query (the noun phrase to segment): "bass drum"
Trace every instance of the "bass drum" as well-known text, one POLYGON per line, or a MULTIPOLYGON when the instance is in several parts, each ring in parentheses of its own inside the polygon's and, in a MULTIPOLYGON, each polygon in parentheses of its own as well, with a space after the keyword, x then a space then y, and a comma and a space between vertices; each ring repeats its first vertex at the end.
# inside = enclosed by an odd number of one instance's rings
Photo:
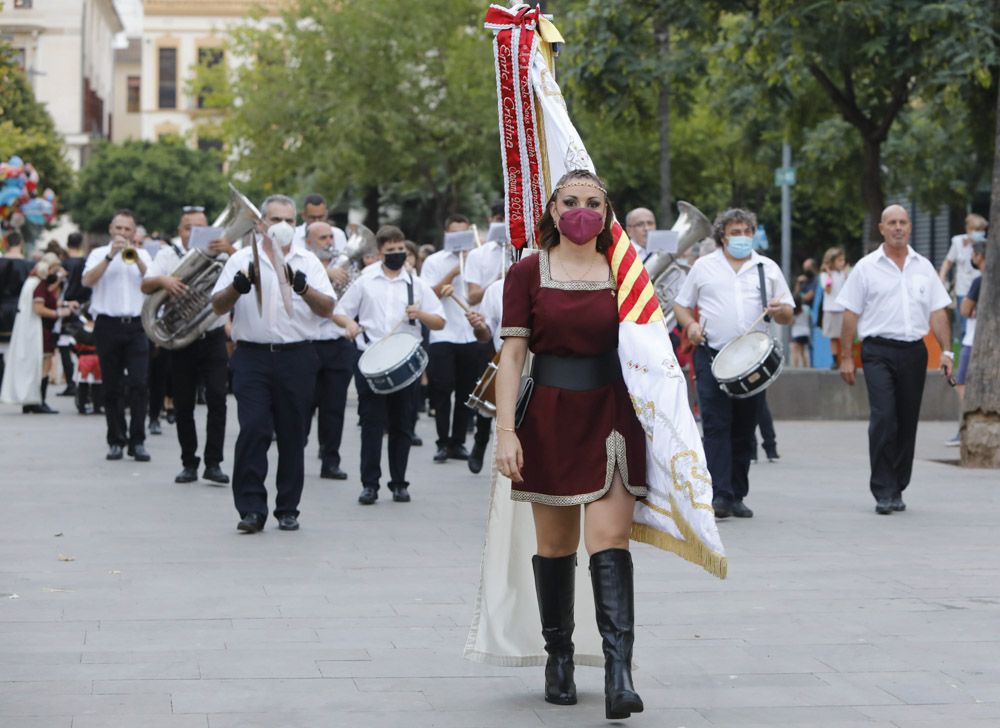
POLYGON ((751 397, 764 390, 773 383, 781 372, 783 364, 780 343, 764 332, 749 332, 728 343, 715 357, 711 366, 711 370, 722 390, 732 397, 739 399, 751 397))
POLYGON ((362 353, 358 363, 359 369, 373 391, 379 394, 389 394, 405 388, 418 379, 426 368, 428 363, 428 356, 421 344, 421 340, 407 333, 394 333, 370 346, 362 353))

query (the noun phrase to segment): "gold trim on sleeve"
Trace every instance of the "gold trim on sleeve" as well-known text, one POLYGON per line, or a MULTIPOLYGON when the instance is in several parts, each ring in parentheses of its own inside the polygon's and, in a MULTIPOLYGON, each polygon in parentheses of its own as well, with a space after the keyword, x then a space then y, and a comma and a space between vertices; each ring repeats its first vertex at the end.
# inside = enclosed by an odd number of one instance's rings
POLYGON ((515 337, 530 337, 531 333, 531 329, 524 327, 501 327, 499 332, 500 338, 515 337))

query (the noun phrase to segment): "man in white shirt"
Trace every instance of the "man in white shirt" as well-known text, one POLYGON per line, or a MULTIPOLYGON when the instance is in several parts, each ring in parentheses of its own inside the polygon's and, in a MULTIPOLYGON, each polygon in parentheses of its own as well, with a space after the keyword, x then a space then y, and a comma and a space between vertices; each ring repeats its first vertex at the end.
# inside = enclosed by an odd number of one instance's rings
MULTIPOLYGON (((346 335, 355 341, 362 352, 396 331, 420 338, 419 321, 435 332, 445 328, 444 310, 435 293, 427 283, 404 268, 407 254, 404 235, 398 227, 385 225, 375 234, 382 262, 377 271, 358 278, 345 293, 335 309, 333 321, 346 330, 346 335)), ((390 394, 375 393, 356 364, 355 381, 358 396, 362 431, 361 454, 361 471, 362 491, 358 500, 363 506, 376 503, 382 473, 380 467, 383 435, 388 431, 389 488, 395 502, 410 502, 406 472, 411 441, 410 431, 415 400, 413 389, 419 386, 419 378, 408 386, 390 394)))
MULTIPOLYGON (((303 221, 295 230, 294 244, 302 247, 306 247, 306 232, 309 225, 316 222, 328 222, 328 208, 324 197, 317 193, 310 193, 305 196, 301 216, 303 221)), ((331 224, 332 237, 328 245, 329 250, 336 254, 342 252, 347 244, 347 237, 345 232, 331 224)), ((333 281, 334 285, 343 285, 336 277, 333 281)))
MULTIPOLYGON (((174 479, 178 484, 198 481, 198 468, 202 461, 198 457, 198 441, 194 415, 198 383, 204 384, 207 411, 203 477, 208 481, 222 485, 229 484, 229 477, 221 469, 227 412, 228 362, 224 317, 214 317, 214 321, 200 337, 185 347, 170 350, 170 371, 177 437, 181 448, 182 469, 174 479)), ((147 295, 163 289, 173 298, 183 296, 189 287, 174 273, 188 249, 192 228, 196 226, 207 226, 208 222, 203 208, 191 206, 183 209, 178 228, 179 245, 169 242, 162 244, 145 275, 141 287, 147 295)), ((213 255, 236 253, 234 247, 223 238, 209 243, 209 253, 213 255)))
POLYGON ((319 336, 320 324, 332 314, 335 295, 322 265, 313 253, 294 245, 295 202, 284 195, 272 195, 261 204, 261 239, 259 243, 259 270, 254 271, 253 245, 246 245, 229 258, 212 292, 213 311, 220 316, 233 312, 232 338, 237 344, 231 363, 240 430, 236 443, 233 476, 234 501, 241 518, 237 529, 248 534, 262 530, 267 517, 267 493, 264 483, 268 469, 267 452, 275 434, 278 446, 277 489, 274 513, 280 530, 297 530, 304 473, 305 426, 312 406, 319 363, 313 341, 319 336), (261 302, 260 311, 253 289, 255 274, 259 274, 261 302))
MULTIPOLYGON (((317 430, 321 459, 320 477, 325 479, 346 480, 348 475, 340 468, 341 458, 339 450, 342 439, 348 390, 357 356, 357 349, 353 342, 346 337, 344 330, 330 319, 321 322, 319 333, 314 343, 320 364, 316 386, 316 395, 313 410, 318 410, 317 430)), ((306 248, 317 255, 333 243, 333 228, 328 222, 307 222, 306 248)), ((332 286, 336 284, 343 270, 334 266, 332 260, 324 260, 325 269, 332 286)))
MULTIPOLYGON (((879 227, 883 240, 882 246, 858 261, 836 300, 845 308, 840 351, 851 352, 856 334, 862 339, 861 355, 870 405, 869 444, 871 468, 870 489, 876 500, 876 512, 883 515, 906 509, 901 495, 910 482, 920 407, 926 374, 928 353, 923 339, 931 328, 942 349, 941 369, 949 379, 953 368, 950 329, 946 310, 951 298, 930 262, 908 246, 912 229, 907 211, 899 205, 891 205, 883 211, 879 227)), ((855 364, 852 356, 841 356, 840 373, 849 386, 855 384, 855 364)))
POLYGON ((768 324, 759 317, 764 312, 778 324, 787 325, 792 322, 794 303, 790 290, 777 264, 753 250, 753 235, 756 228, 756 217, 751 211, 732 209, 719 214, 714 225, 714 236, 720 248, 695 262, 673 304, 677 321, 695 347, 693 355, 702 417, 706 458, 713 484, 713 506, 717 518, 735 517, 748 518, 754 514, 743 502, 749 491, 749 466, 756 449, 755 430, 758 423, 758 399, 762 394, 743 399, 732 398, 720 389, 710 367, 715 355, 729 343, 751 330, 766 331, 768 324), (695 319, 693 309, 698 306, 701 321, 695 319))
POLYGON ((626 232, 629 236, 634 249, 640 260, 644 265, 654 254, 645 252, 649 230, 656 230, 656 221, 654 213, 649 209, 640 207, 629 211, 625 218, 626 232))
MULTIPOLYGON (((437 450, 433 458, 435 463, 443 463, 450 459, 468 461, 469 454, 464 445, 471 411, 465 404, 482 369, 480 348, 462 309, 452 297, 453 292, 463 298, 465 287, 462 280, 459 256, 468 254, 442 250, 428 256, 421 270, 421 278, 431 286, 443 305, 447 324, 441 331, 431 331, 430 337, 428 374, 430 386, 430 402, 435 411, 437 438, 437 450)), ((469 220, 461 215, 452 215, 445 222, 445 232, 459 232, 470 228, 469 220)))
POLYGON ((134 214, 128 210, 120 210, 114 216, 109 228, 112 242, 91 251, 84 266, 82 284, 92 289, 90 312, 96 319, 94 333, 102 372, 107 428, 108 460, 120 460, 127 444, 128 454, 141 462, 150 461, 150 456, 144 447, 146 414, 148 401, 148 367, 149 343, 141 322, 141 311, 144 298, 140 289, 142 278, 152 261, 148 253, 132 245, 136 224, 134 214), (127 431, 124 414, 124 391, 127 383, 129 395, 130 422, 127 431), (126 262, 121 253, 128 248, 135 252, 134 262, 126 262))
POLYGON ((954 290, 956 298, 955 313, 955 323, 957 338, 961 341, 964 337, 967 319, 961 313, 962 302, 975 278, 979 277, 980 273, 972 264, 973 243, 978 242, 985 242, 988 223, 982 216, 973 213, 966 216, 965 220, 966 234, 952 237, 948 254, 941 266, 939 274, 942 281, 947 287, 948 272, 954 267, 955 273, 955 283, 954 290))

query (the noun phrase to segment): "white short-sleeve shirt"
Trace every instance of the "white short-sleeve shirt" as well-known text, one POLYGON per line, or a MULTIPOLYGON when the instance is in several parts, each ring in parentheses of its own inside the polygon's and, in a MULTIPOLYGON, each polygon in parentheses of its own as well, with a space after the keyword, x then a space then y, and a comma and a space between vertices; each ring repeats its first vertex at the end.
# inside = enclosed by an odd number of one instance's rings
POLYGON ((355 339, 359 349, 364 350, 394 330, 408 332, 420 337, 420 321, 411 326, 405 319, 409 299, 408 283, 413 282, 413 302, 421 310, 429 314, 446 317, 446 313, 440 301, 430 286, 406 268, 393 278, 387 276, 383 267, 380 263, 376 270, 359 278, 350 286, 336 306, 335 313, 357 321, 365 333, 355 339))
POLYGON ((500 331, 502 318, 503 288, 504 282, 501 278, 488 286, 479 307, 479 312, 485 318, 485 323, 491 331, 495 351, 501 350, 502 342, 500 331))
MULTIPOLYGON (((450 297, 440 299, 445 313, 446 325, 444 329, 430 332, 430 344, 444 342, 459 344, 474 342, 475 336, 462 308, 450 297)), ((459 254, 450 251, 442 250, 429 256, 424 263, 419 276, 431 287, 437 286, 453 268, 459 265, 459 254)), ((457 275, 451 282, 459 296, 463 296, 462 275, 457 275)))
MULTIPOLYGON (((738 271, 734 271, 721 248, 695 262, 681 287, 675 302, 687 308, 699 307, 701 324, 710 348, 719 349, 748 331, 763 311, 758 264, 763 266, 766 300, 778 299, 779 303, 794 306, 793 297, 778 265, 772 260, 753 251, 738 271)), ((768 324, 761 319, 751 330, 766 332, 768 324)))
POLYGON ((467 282, 484 288, 500 278, 504 269, 504 246, 492 240, 469 252, 465 265, 465 276, 467 282))
MULTIPOLYGON (((150 266, 148 266, 144 278, 148 278, 172 275, 182 259, 177 250, 183 250, 179 246, 175 248, 174 244, 169 243, 161 245, 150 266)), ((214 330, 223 327, 225 323, 225 317, 215 317, 213 323, 209 326, 207 330, 214 330)))
MULTIPOLYGON (((319 336, 320 324, 325 320, 314 313, 300 295, 291 292, 293 311, 291 318, 285 311, 280 290, 278 276, 263 248, 268 242, 260 243, 260 273, 264 315, 258 313, 254 289, 238 298, 233 310, 232 340, 260 343, 292 343, 316 340, 319 336)), ((335 299, 335 294, 321 262, 313 253, 293 245, 285 256, 286 264, 305 273, 308 286, 323 294, 335 299)), ((253 258, 252 245, 235 252, 227 262, 212 292, 212 296, 230 287, 237 271, 246 271, 253 258)))
POLYGON ((954 235, 946 259, 953 264, 955 272, 955 292, 957 296, 965 296, 973 280, 980 275, 980 271, 974 268, 971 261, 973 246, 971 240, 966 244, 967 235, 954 235))
POLYGON ((908 246, 906 259, 902 270, 884 253, 884 244, 860 260, 851 272, 838 297, 837 302, 859 316, 858 335, 863 339, 874 336, 909 342, 920 340, 928 333, 930 313, 948 306, 951 300, 936 271, 928 260, 908 246))
MULTIPOLYGON (((345 232, 340 228, 331 225, 333 238, 333 245, 334 249, 337 253, 341 253, 346 247, 348 240, 345 232)), ((294 228, 293 245, 307 250, 306 239, 306 229, 307 225, 304 223, 294 228)))
MULTIPOLYGON (((123 262, 121 255, 117 253, 93 287, 90 308, 92 314, 119 317, 139 316, 145 299, 140 289, 143 276, 138 265, 123 262)), ((111 243, 90 251, 84 266, 84 275, 100 264, 111 251, 111 243)), ((152 265, 152 259, 144 249, 136 248, 137 254, 147 268, 152 265)))

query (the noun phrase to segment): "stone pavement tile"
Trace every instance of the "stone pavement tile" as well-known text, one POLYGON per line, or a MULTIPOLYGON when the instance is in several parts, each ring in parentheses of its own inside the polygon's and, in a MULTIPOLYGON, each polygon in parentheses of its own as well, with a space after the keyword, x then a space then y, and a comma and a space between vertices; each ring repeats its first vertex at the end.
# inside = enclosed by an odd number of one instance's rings
POLYGON ((254 649, 249 642, 241 648, 212 653, 199 660, 201 678, 310 678, 329 677, 321 673, 319 665, 364 664, 372 659, 365 650, 341 650, 334 648, 319 648, 311 650, 285 649, 254 649))
POLYGON ((783 707, 745 707, 701 708, 696 711, 709 721, 711 725, 720 728, 743 728, 749 726, 758 726, 764 728, 772 728, 779 726, 790 728, 804 728, 804 726, 829 726, 854 723, 861 724, 871 719, 857 708, 840 706, 826 707, 807 707, 785 706, 783 707))
POLYGON ((343 725, 355 728, 531 728, 542 726, 542 722, 536 714, 530 711, 452 711, 448 712, 432 711, 411 711, 404 714, 376 709, 344 713, 289 711, 280 713, 209 715, 209 728, 338 728, 343 725))
POLYGON ((88 650, 82 653, 80 662, 87 664, 146 664, 183 663, 187 662, 196 663, 198 658, 205 651, 185 650, 88 650))
POLYGON ((972 721, 992 720, 995 725, 1000 725, 1000 701, 989 703, 971 703, 927 705, 857 706, 856 710, 873 719, 890 721, 898 723, 910 720, 937 721, 943 728, 964 726, 966 720, 972 721))
POLYGON ((714 725, 694 710, 651 708, 647 702, 644 712, 634 714, 625 722, 610 723, 605 719, 603 695, 583 698, 576 706, 546 706, 537 708, 536 713, 544 725, 556 728, 606 728, 610 726, 628 726, 632 728, 714 728, 714 725))
POLYGON ((92 715, 78 715, 73 717, 72 728, 208 728, 208 715, 190 715, 120 716, 92 715))
POLYGON ((19 665, 42 665, 77 664, 81 663, 81 652, 71 650, 67 651, 50 649, 38 651, 29 649, 30 647, 17 650, 9 650, 4 648, 0 640, 0 672, 4 665, 10 664, 19 665))
POLYGON ((0 664, 0 680, 20 681, 27 680, 69 680, 167 678, 179 679, 188 678, 196 678, 200 675, 197 661, 163 663, 159 662, 141 663, 82 663, 49 665, 43 664, 0 664))
POLYGON ((31 695, 21 695, 5 696, 0 703, 0 725, 10 716, 72 716, 88 714, 97 715, 168 715, 172 712, 170 695, 162 693, 119 695, 54 695, 43 693, 38 693, 31 695))
POLYGON ((507 677, 422 678, 381 679, 377 678, 355 679, 359 691, 373 693, 409 691, 422 693, 434 710, 446 712, 476 710, 490 711, 512 709, 529 709, 535 701, 540 699, 540 690, 531 690, 518 675, 507 677))
MULTIPOLYGON (((829 685, 847 688, 867 689, 876 688, 893 697, 895 702, 910 704, 951 704, 976 702, 974 695, 968 689, 942 673, 936 672, 880 672, 827 673, 820 676, 823 681, 829 685)), ((856 704, 876 704, 872 701, 860 701, 856 704)))
POLYGON ((462 660, 461 645, 455 645, 447 649, 412 649, 370 650, 371 660, 366 662, 332 662, 320 660, 316 663, 324 677, 343 678, 366 678, 377 677, 394 678, 423 677, 510 676, 512 668, 503 668, 462 660))
POLYGON ((69 716, 55 716, 35 717, 13 716, 3 716, 3 728, 72 728, 73 717, 69 716))
POLYGON ((90 695, 93 691, 92 681, 88 680, 35 680, 31 681, 6 681, 0 682, 0 701, 4 700, 6 696, 13 695, 38 693, 36 694, 67 695, 90 695))

